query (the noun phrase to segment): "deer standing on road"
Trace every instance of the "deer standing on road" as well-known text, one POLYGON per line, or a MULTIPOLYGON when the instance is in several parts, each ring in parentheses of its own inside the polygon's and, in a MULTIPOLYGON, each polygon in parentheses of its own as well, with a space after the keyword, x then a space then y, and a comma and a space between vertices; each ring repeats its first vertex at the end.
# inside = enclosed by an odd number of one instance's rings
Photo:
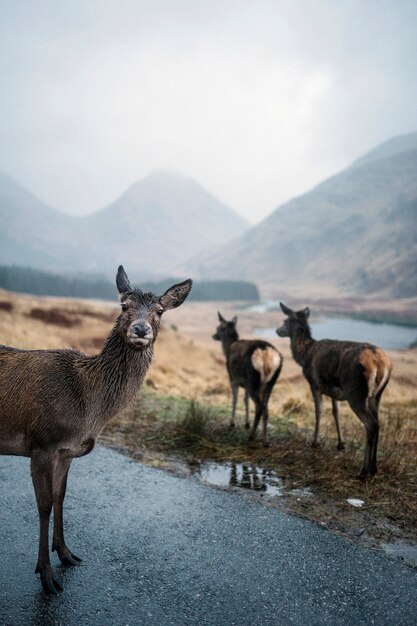
POLYGON ((132 400, 143 381, 153 356, 153 346, 158 334, 161 316, 165 311, 181 305, 192 287, 191 279, 174 285, 160 297, 132 288, 122 265, 118 270, 116 281, 121 301, 121 312, 101 352, 97 355, 89 357, 77 351, 64 349, 48 350, 22 350, 0 345, 0 453, 31 457, 31 472, 39 514, 40 532, 38 560, 36 570, 46 591, 55 594, 63 589, 54 576, 49 557, 48 530, 52 506, 54 510, 53 548, 64 565, 75 565, 82 560, 71 552, 64 541, 63 522, 63 505, 69 468, 73 459, 86 455, 93 449, 97 438, 110 419, 132 400))
POLYGON ((245 404, 246 414, 245 429, 250 429, 249 414, 249 396, 255 402, 255 414, 253 426, 249 439, 254 440, 260 419, 263 418, 263 444, 267 445, 268 402, 273 388, 280 374, 283 362, 282 355, 268 342, 260 340, 240 340, 236 329, 237 317, 228 321, 218 312, 219 325, 212 339, 221 341, 224 354, 226 358, 226 365, 232 390, 232 415, 230 425, 231 429, 235 427, 235 421, 236 407, 239 387, 243 387, 245 391, 245 404))
POLYGON ((308 308, 295 312, 280 302, 281 309, 287 318, 277 332, 278 336, 290 338, 293 357, 302 368, 304 375, 310 386, 314 401, 316 418, 313 442, 313 447, 318 445, 322 400, 322 393, 332 398, 332 409, 338 436, 338 448, 343 450, 344 446, 339 423, 339 401, 346 400, 353 411, 362 422, 366 430, 366 443, 364 464, 359 476, 362 479, 377 472, 377 451, 379 427, 379 407, 382 394, 390 378, 392 367, 390 360, 381 349, 371 344, 327 339, 315 341, 312 337, 308 320, 310 312, 308 308))

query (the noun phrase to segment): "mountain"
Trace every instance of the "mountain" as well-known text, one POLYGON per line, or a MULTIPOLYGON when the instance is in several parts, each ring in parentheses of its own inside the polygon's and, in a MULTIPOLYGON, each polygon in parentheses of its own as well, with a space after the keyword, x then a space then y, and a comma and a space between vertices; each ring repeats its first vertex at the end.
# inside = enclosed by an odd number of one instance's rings
POLYGON ((100 270, 104 261, 110 261, 113 267, 121 262, 133 268, 132 273, 136 271, 151 275, 172 273, 175 267, 184 260, 216 245, 227 241, 242 234, 248 226, 244 220, 193 180, 171 172, 157 171, 133 185, 117 200, 107 208, 85 218, 83 227, 88 231, 93 253, 89 259, 89 269, 100 270))
POLYGON ((417 150, 417 132, 394 137, 388 140, 366 154, 353 163, 352 167, 361 166, 369 162, 389 157, 412 150, 417 150))
POLYGON ((77 247, 76 236, 76 218, 62 214, 46 205, 7 176, 0 172, 0 264, 32 265, 44 269, 50 268, 57 269, 64 269, 69 266, 69 262, 77 247), (62 249, 66 250, 65 254, 61 254, 62 249))
POLYGON ((247 223, 240 217, 191 179, 168 172, 155 172, 132 186, 115 202, 106 208, 84 217, 66 215, 47 206, 5 175, 0 174, 0 264, 15 264, 56 271, 89 272, 113 275, 118 264, 122 263, 126 265, 131 275, 140 279, 171 274, 178 263, 215 245, 242 234, 247 227, 247 223))
POLYGON ((326 293, 378 294, 390 297, 407 297, 417 294, 417 133, 393 139, 367 154, 345 170, 322 183, 309 192, 282 205, 261 223, 252 228, 229 244, 199 258, 196 269, 198 274, 215 278, 241 278, 258 282, 269 295, 326 293))

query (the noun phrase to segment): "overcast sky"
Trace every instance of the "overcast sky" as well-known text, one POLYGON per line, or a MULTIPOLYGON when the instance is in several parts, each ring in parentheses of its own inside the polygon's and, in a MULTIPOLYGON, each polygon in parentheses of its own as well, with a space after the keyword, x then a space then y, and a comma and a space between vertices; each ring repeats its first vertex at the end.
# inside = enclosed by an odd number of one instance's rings
POLYGON ((288 198, 299 195, 391 136, 417 130, 417 1, 409 0, 72 0, 0 0, 1 89, 0 110, 0 168, 53 207, 69 212, 86 213, 102 208, 118 197, 129 185, 156 169, 170 169, 192 177, 250 221, 258 221, 288 198))

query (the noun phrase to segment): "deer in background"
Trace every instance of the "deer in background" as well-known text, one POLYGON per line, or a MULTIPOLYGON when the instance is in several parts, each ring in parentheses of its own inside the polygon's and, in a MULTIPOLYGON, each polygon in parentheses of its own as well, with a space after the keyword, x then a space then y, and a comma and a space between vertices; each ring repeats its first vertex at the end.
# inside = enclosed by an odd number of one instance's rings
POLYGON ((192 286, 191 279, 174 285, 160 297, 132 288, 122 265, 118 270, 116 281, 121 301, 121 312, 99 355, 89 357, 77 351, 64 349, 48 350, 21 350, 0 345, 0 453, 30 457, 32 478, 38 508, 40 527, 39 549, 37 567, 44 590, 53 594, 63 590, 60 583, 55 579, 49 557, 48 533, 51 510, 54 509, 53 549, 64 565, 75 565, 82 560, 71 552, 65 543, 63 527, 63 505, 69 468, 73 459, 87 455, 93 448, 97 438, 110 419, 132 400, 143 381, 153 356, 153 346, 158 334, 161 316, 165 311, 182 305, 192 286))
POLYGON ((290 337, 293 358, 302 367, 303 373, 310 386, 315 406, 315 428, 312 446, 318 446, 318 441, 323 394, 331 397, 333 415, 335 420, 338 437, 338 449, 344 448, 339 421, 339 401, 346 400, 354 412, 364 425, 366 432, 365 462, 358 478, 363 479, 377 472, 377 452, 379 428, 379 407, 382 394, 390 378, 392 367, 390 360, 380 348, 367 343, 324 339, 316 341, 312 337, 308 320, 310 313, 309 308, 296 312, 280 302, 281 309, 287 318, 276 332, 281 337, 290 337))
POLYGON ((236 316, 229 322, 218 312, 219 325, 212 339, 221 341, 232 391, 232 414, 230 427, 235 429, 235 421, 236 407, 239 387, 243 387, 245 391, 245 402, 246 416, 245 427, 248 431, 250 427, 249 416, 249 397, 253 400, 255 407, 255 415, 252 430, 248 440, 254 440, 260 419, 263 418, 263 443, 267 446, 268 403, 272 390, 280 374, 283 361, 282 355, 270 343, 260 340, 240 340, 236 329, 237 321, 236 316))

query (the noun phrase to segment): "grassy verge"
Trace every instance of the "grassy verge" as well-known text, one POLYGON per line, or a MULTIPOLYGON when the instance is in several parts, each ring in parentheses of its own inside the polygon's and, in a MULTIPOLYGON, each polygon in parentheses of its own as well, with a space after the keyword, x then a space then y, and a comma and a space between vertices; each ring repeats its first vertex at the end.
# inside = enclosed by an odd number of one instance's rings
POLYGON ((166 397, 147 391, 109 425, 104 434, 105 441, 128 449, 139 456, 157 454, 159 459, 171 456, 194 463, 208 460, 244 462, 273 470, 287 481, 291 488, 309 486, 316 495, 314 502, 295 499, 289 507, 338 531, 365 529, 369 536, 382 539, 401 537, 417 540, 417 459, 415 453, 417 445, 417 400, 411 399, 403 402, 399 409, 394 403, 386 408, 381 417, 381 434, 377 476, 365 483, 358 481, 356 477, 361 467, 364 451, 364 432, 359 420, 346 410, 342 413, 346 448, 343 452, 337 451, 334 427, 329 408, 325 412, 322 428, 322 444, 320 448, 311 448, 313 421, 312 408, 291 397, 284 402, 282 414, 271 418, 269 433, 271 445, 265 449, 258 441, 249 446, 241 415, 237 429, 232 432, 228 428, 229 408, 222 404, 215 406, 174 397, 166 397), (346 500, 351 497, 364 499, 364 508, 353 510, 346 500))

